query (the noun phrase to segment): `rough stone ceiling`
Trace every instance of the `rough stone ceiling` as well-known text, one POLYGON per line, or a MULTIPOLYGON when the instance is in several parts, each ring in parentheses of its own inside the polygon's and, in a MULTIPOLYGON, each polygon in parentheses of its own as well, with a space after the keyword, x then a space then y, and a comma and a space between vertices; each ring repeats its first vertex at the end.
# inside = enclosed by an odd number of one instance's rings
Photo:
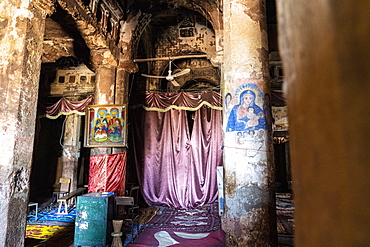
POLYGON ((222 0, 140 0, 135 2, 131 5, 127 7, 129 11, 135 10, 139 10, 139 9, 143 12, 152 14, 155 18, 158 15, 165 19, 165 15, 172 16, 180 9, 186 9, 191 10, 197 12, 201 14, 210 20, 210 13, 216 10, 222 12, 222 0))
MULTIPOLYGON (((200 10, 199 5, 206 9, 213 7, 218 8, 221 0, 135 0, 109 0, 111 1, 115 1, 121 5, 124 10, 128 12, 135 8, 140 9, 141 11, 153 14, 153 17, 148 27, 155 33, 159 30, 164 29, 169 26, 173 26, 177 25, 181 16, 191 13, 196 13, 203 18, 203 21, 207 22, 209 21, 200 10)), ((46 40, 49 40, 49 53, 47 50, 43 62, 51 62, 59 58, 61 54, 76 56, 83 60, 85 64, 89 64, 89 50, 84 42, 84 40, 77 30, 75 20, 63 10, 60 6, 56 6, 57 12, 50 18, 57 23, 48 22, 46 26, 46 40), (68 51, 67 46, 71 44, 67 43, 73 43, 73 51, 68 51), (60 42, 53 42, 53 36, 57 38, 60 42), (63 38, 67 38, 65 44, 61 43, 63 38), (55 54, 55 58, 53 58, 53 54, 55 54), (62 46, 59 48, 56 46, 62 46)), ((268 31, 272 30, 273 34, 268 36, 276 35, 276 25, 275 0, 267 0, 266 4, 267 8, 267 22, 270 26, 268 31)), ((274 44, 274 40, 269 40, 269 45, 274 44)), ((276 51, 276 44, 272 49, 276 51)), ((60 0, 60 2, 67 1, 69 0, 60 0)), ((202 18, 197 18, 198 22, 202 18)))
POLYGON ((173 25, 177 25, 179 21, 180 20, 185 16, 193 15, 197 15, 198 17, 198 21, 202 19, 203 19, 204 24, 206 22, 206 18, 202 16, 198 13, 183 7, 178 7, 180 8, 172 9, 168 9, 164 10, 157 14, 151 22, 150 25, 153 27, 169 26, 173 25))
MULTIPOLYGON (((201 22, 205 26, 211 27, 210 11, 222 12, 221 0, 128 0, 104 0, 107 1, 117 2, 127 14, 132 11, 139 10, 145 13, 150 13, 152 16, 150 23, 146 27, 147 33, 140 38, 145 41, 140 41, 141 53, 136 54, 134 57, 139 58, 144 58, 167 55, 165 54, 156 54, 154 49, 157 36, 169 27, 177 27, 182 20, 186 17, 193 16, 197 22, 201 22)), ((47 22, 46 29, 43 62, 54 62, 62 56, 75 56, 82 60, 85 64, 89 66, 90 60, 90 51, 78 30, 75 19, 59 6, 56 6, 56 11, 47 22)), ((270 37, 276 35, 276 25, 275 0, 266 0, 267 14, 267 22, 269 26, 269 45, 274 44, 275 36, 271 43, 270 37)), ((270 50, 273 51, 278 46, 274 45, 270 50)), ((60 0, 56 3, 65 1, 67 2, 72 0, 60 0)))
POLYGON ((44 42, 44 49, 43 62, 54 62, 62 56, 72 56, 79 57, 87 66, 90 62, 90 52, 86 45, 84 40, 78 30, 75 21, 70 14, 69 14, 56 3, 56 10, 51 16, 46 19, 44 42))

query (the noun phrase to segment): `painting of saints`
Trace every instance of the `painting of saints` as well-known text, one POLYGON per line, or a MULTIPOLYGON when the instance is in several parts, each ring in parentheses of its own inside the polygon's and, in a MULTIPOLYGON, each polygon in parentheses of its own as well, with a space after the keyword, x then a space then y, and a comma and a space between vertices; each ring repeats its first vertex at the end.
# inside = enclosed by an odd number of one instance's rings
POLYGON ((122 120, 119 116, 119 112, 117 108, 112 108, 111 111, 111 118, 109 121, 108 126, 109 140, 113 142, 118 142, 122 141, 122 133, 123 125, 122 120))
POLYGON ((236 131, 256 130, 261 129, 265 129, 266 125, 265 116, 263 110, 257 105, 255 101, 256 99, 256 95, 254 91, 250 90, 246 90, 240 94, 240 100, 239 104, 234 106, 231 111, 229 116, 227 125, 226 130, 227 132, 236 131))
POLYGON ((94 121, 94 137, 95 141, 100 142, 106 141, 108 137, 108 121, 106 117, 105 118, 106 110, 105 108, 102 108, 98 110, 99 117, 97 117, 94 121))

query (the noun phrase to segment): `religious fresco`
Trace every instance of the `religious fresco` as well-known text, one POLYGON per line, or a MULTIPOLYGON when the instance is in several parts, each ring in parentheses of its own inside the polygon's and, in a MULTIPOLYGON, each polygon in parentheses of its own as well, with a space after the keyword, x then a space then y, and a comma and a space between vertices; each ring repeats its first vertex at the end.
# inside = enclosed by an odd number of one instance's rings
MULTIPOLYGON (((264 96, 260 89, 254 84, 243 84, 237 89, 235 93, 236 101, 238 104, 233 106, 230 111, 226 128, 226 132, 230 132, 234 131, 243 132, 256 131, 261 129, 264 130, 266 129, 266 117, 265 110, 263 104, 264 100, 264 96)), ((230 108, 229 104, 227 108, 230 108)))
POLYGON ((232 99, 232 95, 229 93, 225 95, 225 110, 227 115, 226 133, 230 133, 229 134, 235 144, 240 148, 245 150, 244 155, 250 158, 258 159, 259 151, 266 149, 266 136, 268 131, 267 126, 267 106, 269 102, 265 102, 268 100, 256 84, 243 84, 238 87, 232 99), (234 105, 231 105, 233 101, 234 105))

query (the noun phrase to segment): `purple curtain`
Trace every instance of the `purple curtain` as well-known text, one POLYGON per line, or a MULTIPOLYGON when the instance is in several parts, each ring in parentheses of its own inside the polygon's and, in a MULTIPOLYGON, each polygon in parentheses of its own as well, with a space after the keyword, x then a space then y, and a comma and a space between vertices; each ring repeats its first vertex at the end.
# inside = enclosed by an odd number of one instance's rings
POLYGON ((57 102, 54 105, 47 107, 40 105, 38 105, 38 115, 43 115, 47 117, 47 118, 54 119, 58 118, 61 115, 69 115, 74 113, 77 114, 81 115, 85 115, 85 110, 87 105, 92 105, 94 102, 94 96, 90 96, 85 99, 80 101, 74 102, 67 99, 63 97, 57 102))
POLYGON ((208 91, 201 93, 183 93, 175 94, 167 93, 163 94, 153 93, 146 93, 143 107, 136 107, 132 112, 131 121, 132 128, 131 132, 132 148, 135 159, 139 181, 144 199, 150 206, 158 206, 162 205, 179 208, 193 208, 199 205, 215 202, 217 198, 216 166, 222 165, 222 116, 220 96, 217 92, 208 91), (192 131, 190 131, 188 117, 191 113, 190 121, 194 121, 192 131))

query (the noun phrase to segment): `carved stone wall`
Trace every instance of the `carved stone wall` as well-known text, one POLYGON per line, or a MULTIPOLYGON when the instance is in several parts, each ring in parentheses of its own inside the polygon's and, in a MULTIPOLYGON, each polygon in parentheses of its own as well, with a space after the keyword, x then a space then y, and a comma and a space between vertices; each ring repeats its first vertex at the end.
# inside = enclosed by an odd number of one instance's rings
MULTIPOLYGON (((26 214, 28 198, 35 125, 39 75, 41 63, 42 44, 44 33, 46 10, 42 10, 39 5, 22 5, 18 2, 4 0, 0 5, 0 15, 3 19, 2 23, 0 45, 1 52, 0 88, 2 92, 0 98, 2 113, 0 124, 3 130, 1 137, 3 141, 2 148, 2 158, 0 162, 0 225, 0 246, 23 246, 25 232, 26 214)), ((47 7, 47 1, 41 1, 37 3, 47 7)))

